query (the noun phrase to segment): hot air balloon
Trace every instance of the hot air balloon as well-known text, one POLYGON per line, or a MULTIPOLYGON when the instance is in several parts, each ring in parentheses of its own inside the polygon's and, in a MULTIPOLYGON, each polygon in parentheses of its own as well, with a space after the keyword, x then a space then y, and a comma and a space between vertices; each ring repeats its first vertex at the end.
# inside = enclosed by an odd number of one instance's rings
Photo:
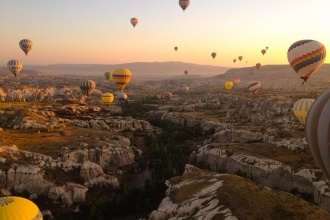
POLYGON ((266 51, 265 49, 262 49, 261 52, 263 55, 267 52, 266 51))
POLYGON ((111 93, 106 93, 102 94, 102 100, 104 103, 105 104, 109 104, 113 102, 114 98, 113 94, 111 93))
POLYGON ((184 93, 188 93, 189 89, 189 87, 188 86, 184 86, 182 89, 183 94, 184 93))
POLYGON ((112 76, 113 79, 121 89, 122 92, 123 90, 128 83, 130 82, 131 78, 131 74, 130 70, 129 70, 125 68, 121 68, 113 71, 112 76))
POLYGON ((233 62, 236 63, 236 59, 233 59, 233 62))
POLYGON ((215 58, 217 54, 216 54, 214 51, 211 55, 213 59, 215 58))
POLYGON ((244 57, 240 56, 237 58, 241 61, 243 58, 244 57))
POLYGON ((31 50, 33 46, 33 42, 31 40, 27 39, 22 39, 19 43, 20 48, 24 51, 27 56, 30 50, 31 50))
POLYGON ((233 87, 233 82, 231 81, 229 81, 225 83, 225 87, 228 91, 229 90, 233 87))
POLYGON ((104 75, 107 80, 108 80, 109 82, 112 77, 112 73, 110 72, 105 72, 104 75))
POLYGON ((179 50, 178 49, 177 45, 175 48, 174 46, 175 51, 179 50))
POLYGON ((90 80, 86 80, 84 81, 80 84, 80 88, 82 92, 82 94, 88 97, 92 94, 96 87, 96 85, 94 81, 90 80))
POLYGON ((248 84, 248 88, 249 90, 252 94, 256 94, 259 90, 261 87, 261 86, 260 82, 256 81, 252 81, 248 84))
POLYGON ((330 180, 330 154, 329 150, 330 150, 329 146, 330 132, 329 128, 330 120, 330 89, 328 89, 318 97, 311 107, 308 113, 306 123, 305 131, 308 144, 311 151, 314 159, 321 169, 327 178, 330 180))
POLYGON ((259 63, 258 64, 257 62, 256 67, 258 70, 261 66, 261 64, 259 63))
POLYGON ((305 125, 306 123, 307 114, 308 114, 310 108, 315 100, 313 99, 299 99, 293 106, 293 110, 294 114, 301 123, 301 124, 305 125))
POLYGON ((183 10, 184 12, 189 5, 190 5, 190 1, 188 0, 179 0, 179 4, 180 6, 183 10))
POLYGON ((164 94, 164 98, 168 100, 170 100, 172 96, 172 93, 171 92, 167 92, 164 94))
POLYGON ((267 45, 266 50, 268 50, 268 46, 267 45))
POLYGON ((9 62, 8 60, 7 66, 8 68, 14 75, 16 77, 18 73, 22 70, 22 63, 20 61, 16 60, 10 60, 9 62))
POLYGON ((186 76, 188 73, 188 71, 186 70, 184 72, 186 76))
POLYGON ((27 219, 32 220, 42 220, 43 218, 41 213, 38 207, 31 201, 27 199, 20 197, 13 196, 9 196, 7 197, 0 197, 0 219, 3 220, 19 220, 17 219, 23 220, 27 219))
POLYGON ((300 78, 304 80, 303 84, 305 85, 308 78, 316 72, 322 65, 326 57, 326 51, 325 46, 321 43, 317 41, 313 40, 301 40, 292 44, 289 48, 287 54, 288 60, 291 66, 300 77, 300 78))
POLYGON ((122 90, 121 92, 117 94, 116 99, 117 100, 121 102, 122 102, 126 101, 128 97, 127 94, 125 94, 122 90))
POLYGON ((239 84, 240 80, 240 78, 236 78, 235 77, 234 82, 236 85, 239 84))
POLYGON ((136 18, 131 18, 131 21, 130 19, 132 26, 133 24, 134 29, 135 27, 138 23, 138 19, 136 18))

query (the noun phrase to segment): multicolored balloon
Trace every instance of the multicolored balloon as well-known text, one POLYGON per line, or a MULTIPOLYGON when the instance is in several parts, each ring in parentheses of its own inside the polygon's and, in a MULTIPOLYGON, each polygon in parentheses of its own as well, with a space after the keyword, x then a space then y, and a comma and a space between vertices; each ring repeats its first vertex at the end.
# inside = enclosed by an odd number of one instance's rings
POLYGON ((233 87, 233 82, 231 81, 227 81, 229 82, 225 82, 225 87, 228 91, 229 90, 233 87))
POLYGON ((86 80, 84 81, 80 84, 80 88, 82 92, 82 94, 88 97, 92 94, 96 87, 96 85, 94 81, 90 80, 86 80))
POLYGON ((267 52, 266 51, 265 49, 262 49, 261 52, 263 55, 267 52))
POLYGON ((184 12, 189 5, 190 5, 190 1, 188 0, 179 0, 179 4, 180 6, 183 10, 184 12))
POLYGON ((330 121, 330 88, 318 97, 311 107, 308 113, 306 123, 305 131, 308 144, 311 151, 314 159, 321 169, 326 177, 330 180, 330 131, 329 127, 330 121))
POLYGON ((104 103, 105 104, 109 104, 113 102, 114 101, 114 97, 112 93, 106 93, 102 94, 102 100, 104 103))
POLYGON ((237 86, 240 82, 240 78, 235 78, 234 81, 234 82, 237 86))
POLYGON ((261 64, 259 63, 257 63, 256 66, 257 70, 258 68, 258 71, 261 66, 261 64))
POLYGON ((253 94, 256 94, 259 90, 261 87, 261 83, 257 81, 251 81, 250 83, 249 81, 248 87, 249 91, 253 94))
POLYGON ((307 114, 308 114, 310 108, 315 100, 313 99, 299 99, 293 106, 293 110, 294 114, 301 123, 301 124, 305 125, 306 123, 307 114))
POLYGON ((121 68, 113 71, 112 76, 113 80, 115 81, 119 88, 121 88, 121 91, 123 91, 123 90, 130 81, 131 79, 131 74, 130 70, 129 70, 125 68, 121 68))
POLYGON ((243 58, 244 57, 240 56, 237 58, 241 61, 243 58))
POLYGON ((136 18, 131 18, 131 21, 130 19, 132 26, 133 24, 134 29, 135 27, 138 23, 138 19, 136 18))
POLYGON ((175 48, 174 46, 175 51, 179 50, 178 49, 177 45, 175 48))
POLYGON ((5 220, 27 219, 36 220, 42 220, 43 218, 41 213, 39 209, 36 204, 29 200, 21 197, 11 196, 7 196, 9 197, 0 197, 0 219, 5 220))
POLYGON ((288 60, 291 66, 299 76, 300 78, 304 80, 303 84, 305 85, 308 78, 316 72, 322 65, 326 57, 326 50, 325 46, 321 43, 317 41, 313 40, 301 40, 292 44, 289 48, 287 54, 288 60))
POLYGON ((217 54, 216 54, 214 51, 211 55, 213 59, 215 58, 217 54))
POLYGON ((104 75, 107 80, 108 80, 109 82, 112 77, 112 73, 110 72, 105 72, 104 75))
POLYGON ((19 43, 20 48, 23 50, 26 55, 28 55, 29 51, 31 50, 33 46, 33 42, 31 40, 27 39, 22 39, 19 43))
POLYGON ((172 96, 172 93, 171 92, 167 92, 164 94, 164 98, 168 100, 170 100, 172 96))
POLYGON ((22 69, 22 65, 23 66, 21 62, 17 60, 11 60, 9 61, 8 61, 7 65, 8 69, 14 74, 15 78, 22 69))

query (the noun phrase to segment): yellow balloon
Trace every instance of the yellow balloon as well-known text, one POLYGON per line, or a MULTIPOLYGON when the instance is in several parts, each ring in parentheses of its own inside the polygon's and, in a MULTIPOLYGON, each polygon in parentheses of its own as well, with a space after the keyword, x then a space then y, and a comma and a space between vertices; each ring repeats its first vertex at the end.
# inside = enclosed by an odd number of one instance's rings
POLYGON ((120 68, 122 69, 117 69, 112 73, 112 77, 113 79, 121 89, 123 91, 128 82, 129 83, 131 79, 131 74, 130 70, 129 70, 125 68, 120 68))
POLYGON ((316 100, 312 99, 300 99, 295 103, 293 107, 293 111, 298 120, 300 121, 302 125, 306 125, 306 119, 310 108, 314 102, 316 100))
POLYGON ((231 81, 229 81, 225 83, 225 88, 229 90, 233 87, 233 82, 231 81))
POLYGON ((102 100, 104 103, 105 104, 109 104, 113 102, 114 101, 114 97, 112 93, 106 93, 102 94, 102 100))
POLYGON ((13 196, 10 196, 6 197, 0 197, 0 219, 3 220, 21 220, 25 219, 42 220, 43 218, 41 213, 38 207, 31 201, 27 199, 20 197, 13 196))

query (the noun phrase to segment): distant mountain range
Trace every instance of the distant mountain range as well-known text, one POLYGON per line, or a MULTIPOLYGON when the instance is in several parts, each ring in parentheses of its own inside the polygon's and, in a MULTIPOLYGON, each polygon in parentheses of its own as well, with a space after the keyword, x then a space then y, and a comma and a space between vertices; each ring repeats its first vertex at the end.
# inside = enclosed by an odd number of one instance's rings
POLYGON ((224 73, 226 71, 231 68, 227 67, 206 65, 201 65, 197 64, 180 62, 136 62, 134 63, 130 63, 110 65, 96 64, 57 64, 51 65, 29 66, 25 66, 23 69, 27 71, 29 69, 40 72, 51 74, 58 74, 81 75, 103 75, 104 72, 108 71, 112 72, 114 70, 118 68, 128 68, 134 75, 134 79, 158 79, 171 78, 177 76, 184 75, 184 71, 187 70, 189 75, 197 75, 201 77, 208 77, 213 76, 224 73))

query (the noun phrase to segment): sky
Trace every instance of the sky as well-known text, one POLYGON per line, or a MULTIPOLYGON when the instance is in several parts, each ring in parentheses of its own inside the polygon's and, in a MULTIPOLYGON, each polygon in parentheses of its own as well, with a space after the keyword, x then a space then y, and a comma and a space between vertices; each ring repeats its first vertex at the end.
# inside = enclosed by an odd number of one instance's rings
MULTIPOLYGON (((135 62, 153 62, 176 61, 218 66, 235 67, 243 67, 252 66, 259 62, 263 65, 276 64, 288 64, 287 57, 287 51, 291 44, 299 40, 308 39, 316 40, 324 44, 330 51, 330 0, 324 0, 238 0, 234 1, 210 0, 192 0, 184 13, 176 0, 53 0, 0 0, 0 66, 5 66, 10 59, 19 59, 25 65, 70 64, 115 64, 135 62), (27 57, 19 47, 20 39, 29 39, 33 41, 34 46, 27 57), (139 23, 134 29, 130 22, 131 17, 139 18, 139 23), (243 61, 232 62, 239 56, 243 56, 243 61), (269 48, 265 55, 261 55, 261 49, 269 48), (212 52, 218 53, 214 60, 211 56, 212 52), (176 45, 178 50, 173 50, 176 45)), ((326 58, 325 63, 329 63, 330 56, 326 58)))

